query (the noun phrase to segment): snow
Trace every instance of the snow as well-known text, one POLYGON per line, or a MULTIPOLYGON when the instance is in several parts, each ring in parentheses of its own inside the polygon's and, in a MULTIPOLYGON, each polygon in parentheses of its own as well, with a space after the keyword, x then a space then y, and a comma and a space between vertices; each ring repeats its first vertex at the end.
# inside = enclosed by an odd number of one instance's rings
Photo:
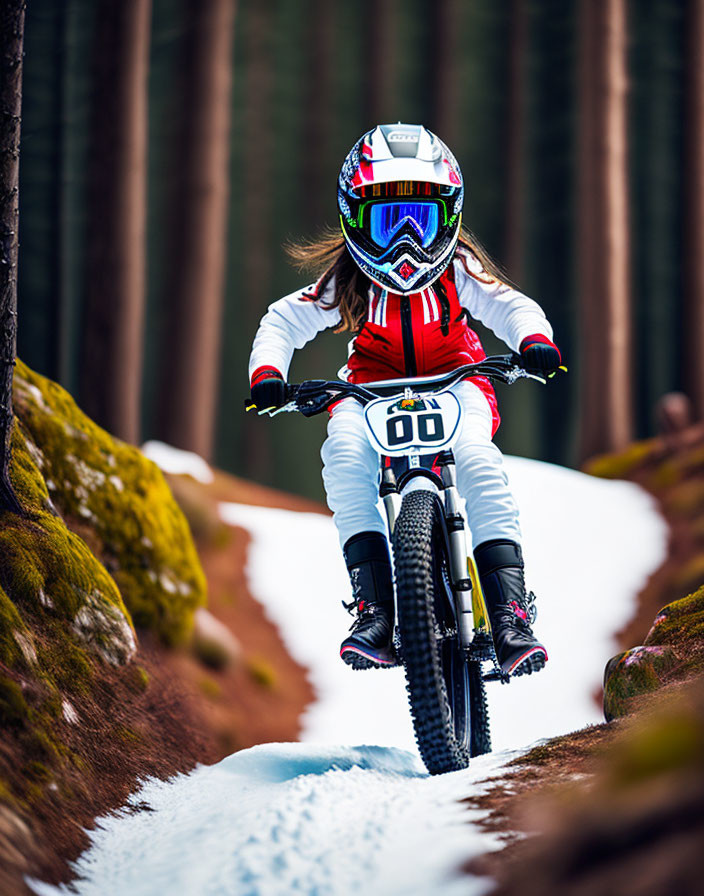
MULTIPOLYGON (((614 634, 632 617, 637 592, 665 556, 667 529, 646 492, 631 483, 602 480, 549 464, 510 457, 506 459, 510 484, 520 508, 528 586, 537 594, 538 619, 534 628, 548 649, 549 663, 539 675, 525 676, 506 685, 494 684, 489 689, 494 749, 512 748, 604 720, 593 696, 600 687, 605 664, 615 651, 614 634)), ((255 593, 281 631, 290 653, 309 670, 318 698, 304 716, 303 740, 322 743, 373 743, 415 750, 402 669, 356 674, 339 661, 338 648, 350 620, 340 606, 340 598, 349 599, 349 583, 333 523, 324 516, 234 504, 222 504, 220 513, 225 522, 247 528, 254 536, 247 566, 255 593)))
MULTIPOLYGON (((479 835, 468 823, 479 814, 457 801, 478 788, 477 782, 499 771, 509 754, 481 758, 470 772, 429 779, 418 760, 407 752, 379 747, 332 747, 298 744, 267 744, 234 754, 212 767, 202 767, 169 783, 150 781, 134 795, 119 817, 104 819, 91 837, 94 846, 79 860, 79 872, 86 877, 76 888, 85 896, 112 894, 185 894, 189 896, 321 894, 345 896, 358 892, 427 896, 439 887, 446 896, 479 896, 488 890, 487 881, 461 879, 451 873, 459 864, 499 843, 498 836, 479 835)), ((35 892, 47 896, 69 890, 32 882, 35 892)))
MULTIPOLYGON (((303 744, 264 744, 165 783, 148 781, 122 813, 102 819, 78 865, 80 894, 126 893, 137 896, 164 894, 344 894, 353 893, 480 895, 488 890, 487 881, 458 875, 456 869, 473 856, 499 846, 499 839, 476 826, 477 812, 458 802, 466 795, 479 793, 517 751, 541 739, 602 720, 593 696, 600 685, 604 664, 614 651, 614 633, 632 616, 636 592, 665 556, 666 529, 649 496, 631 484, 598 480, 570 470, 526 460, 507 458, 509 477, 521 510, 528 583, 538 595, 537 631, 548 647, 550 660, 544 672, 488 689, 495 752, 472 762, 467 771, 431 778, 425 774, 415 748, 401 669, 355 673, 339 661, 338 646, 349 621, 339 602, 348 597, 349 585, 332 520, 326 516, 232 504, 220 505, 225 522, 246 527, 253 536, 247 570, 251 588, 281 632, 291 654, 309 670, 318 698, 304 717, 303 744), (144 802, 154 811, 138 811, 144 802)), ((34 891, 45 896, 69 891, 33 882, 34 891)))
POLYGON ((204 459, 195 453, 175 448, 159 441, 152 440, 144 443, 141 449, 142 453, 156 464, 164 472, 176 475, 189 475, 201 483, 208 484, 214 480, 214 475, 212 469, 204 459))

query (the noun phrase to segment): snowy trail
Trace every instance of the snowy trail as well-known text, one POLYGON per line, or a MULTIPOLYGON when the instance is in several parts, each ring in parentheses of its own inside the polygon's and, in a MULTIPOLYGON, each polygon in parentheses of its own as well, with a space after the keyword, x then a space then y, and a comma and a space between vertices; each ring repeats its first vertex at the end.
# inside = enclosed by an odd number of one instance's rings
MULTIPOLYGON (((349 587, 332 521, 322 516, 231 504, 221 506, 225 521, 246 527, 254 536, 247 567, 252 589, 280 629, 292 655, 308 668, 319 699, 305 714, 303 744, 268 744, 244 751, 167 783, 148 781, 120 815, 106 817, 91 836, 92 846, 78 861, 78 893, 156 896, 160 893, 265 896, 284 894, 346 894, 359 891, 389 894, 482 894, 488 882, 458 876, 456 869, 471 857, 496 847, 497 839, 472 825, 473 814, 458 802, 485 785, 478 783, 499 772, 510 756, 537 739, 569 731, 602 718, 592 698, 613 648, 613 635, 632 615, 635 594, 665 555, 666 529, 647 495, 631 484, 598 480, 558 467, 509 457, 507 470, 522 513, 528 584, 539 595, 538 633, 547 646, 551 659, 543 673, 489 689, 494 753, 473 762, 469 770, 431 779, 424 773, 414 745, 401 670, 355 674, 340 662, 336 650, 349 620, 338 603, 349 587), (154 811, 138 811, 145 802, 154 811)), ((69 891, 35 883, 35 891, 46 896, 69 891)))
MULTIPOLYGON (((404 893, 408 896, 427 896, 439 886, 447 896, 467 894, 467 879, 459 880, 451 871, 474 854, 486 852, 485 836, 474 835, 468 823, 473 816, 457 800, 471 791, 476 782, 499 768, 506 756, 485 758, 467 775, 429 779, 414 756, 404 751, 378 747, 328 747, 297 744, 271 744, 244 751, 172 783, 151 782, 132 798, 133 807, 147 801, 153 811, 140 811, 109 822, 93 836, 94 846, 80 861, 80 871, 88 879, 77 888, 85 896, 113 894, 194 894, 252 896, 286 896, 300 894, 404 893)), ((487 884, 477 879, 470 892, 482 894, 487 884)), ((38 893, 56 893, 56 889, 36 884, 38 893)))

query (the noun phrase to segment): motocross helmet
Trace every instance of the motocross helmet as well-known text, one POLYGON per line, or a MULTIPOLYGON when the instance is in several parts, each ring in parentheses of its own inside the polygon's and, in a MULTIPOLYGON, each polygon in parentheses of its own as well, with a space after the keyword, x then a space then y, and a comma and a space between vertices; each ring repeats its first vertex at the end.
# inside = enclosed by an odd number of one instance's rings
POLYGON ((342 231, 347 247, 358 266, 375 283, 394 292, 406 294, 422 290, 438 278, 450 263, 459 237, 464 190, 462 176, 456 160, 446 145, 423 126, 397 123, 378 126, 364 135, 353 147, 343 163, 338 180, 338 206, 342 231))

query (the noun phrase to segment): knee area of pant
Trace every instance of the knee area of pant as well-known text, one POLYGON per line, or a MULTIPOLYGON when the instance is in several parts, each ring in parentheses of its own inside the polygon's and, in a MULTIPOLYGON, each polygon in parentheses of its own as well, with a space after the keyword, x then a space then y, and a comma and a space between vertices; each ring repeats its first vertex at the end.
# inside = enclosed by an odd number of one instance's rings
POLYGON ((341 470, 348 470, 357 472, 362 471, 368 475, 371 468, 368 458, 363 455, 360 451, 350 450, 346 447, 345 451, 333 452, 323 456, 324 470, 332 471, 334 476, 334 471, 341 470))

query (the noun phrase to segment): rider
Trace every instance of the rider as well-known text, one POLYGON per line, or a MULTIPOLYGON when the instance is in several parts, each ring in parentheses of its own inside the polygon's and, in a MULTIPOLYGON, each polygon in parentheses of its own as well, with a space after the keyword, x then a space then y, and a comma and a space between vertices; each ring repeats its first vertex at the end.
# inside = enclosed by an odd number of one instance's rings
MULTIPOLYGON (((324 271, 315 283, 271 304, 256 333, 249 365, 252 400, 259 409, 277 408, 284 403, 286 378, 292 355, 324 329, 349 330, 354 336, 343 377, 354 383, 443 373, 487 357, 476 334, 468 325, 469 318, 480 320, 519 353, 526 368, 550 374, 562 363, 548 322, 539 305, 502 281, 499 270, 460 223, 464 191, 460 168, 447 146, 423 126, 400 124, 376 126, 355 144, 342 165, 337 192, 341 230, 291 251, 296 260, 324 271)), ((459 490, 465 500, 474 553, 487 604, 498 661, 505 672, 516 675, 539 670, 546 662, 548 653, 535 637, 529 623, 517 506, 508 487, 502 455, 492 440, 500 421, 493 386, 483 377, 472 377, 453 388, 464 409, 463 432, 454 449, 459 490)), ((341 646, 341 658, 356 669, 396 664, 393 646, 394 594, 385 524, 377 509, 378 458, 365 436, 362 408, 349 397, 331 407, 327 438, 321 451, 324 483, 351 579, 356 619, 341 646)))

